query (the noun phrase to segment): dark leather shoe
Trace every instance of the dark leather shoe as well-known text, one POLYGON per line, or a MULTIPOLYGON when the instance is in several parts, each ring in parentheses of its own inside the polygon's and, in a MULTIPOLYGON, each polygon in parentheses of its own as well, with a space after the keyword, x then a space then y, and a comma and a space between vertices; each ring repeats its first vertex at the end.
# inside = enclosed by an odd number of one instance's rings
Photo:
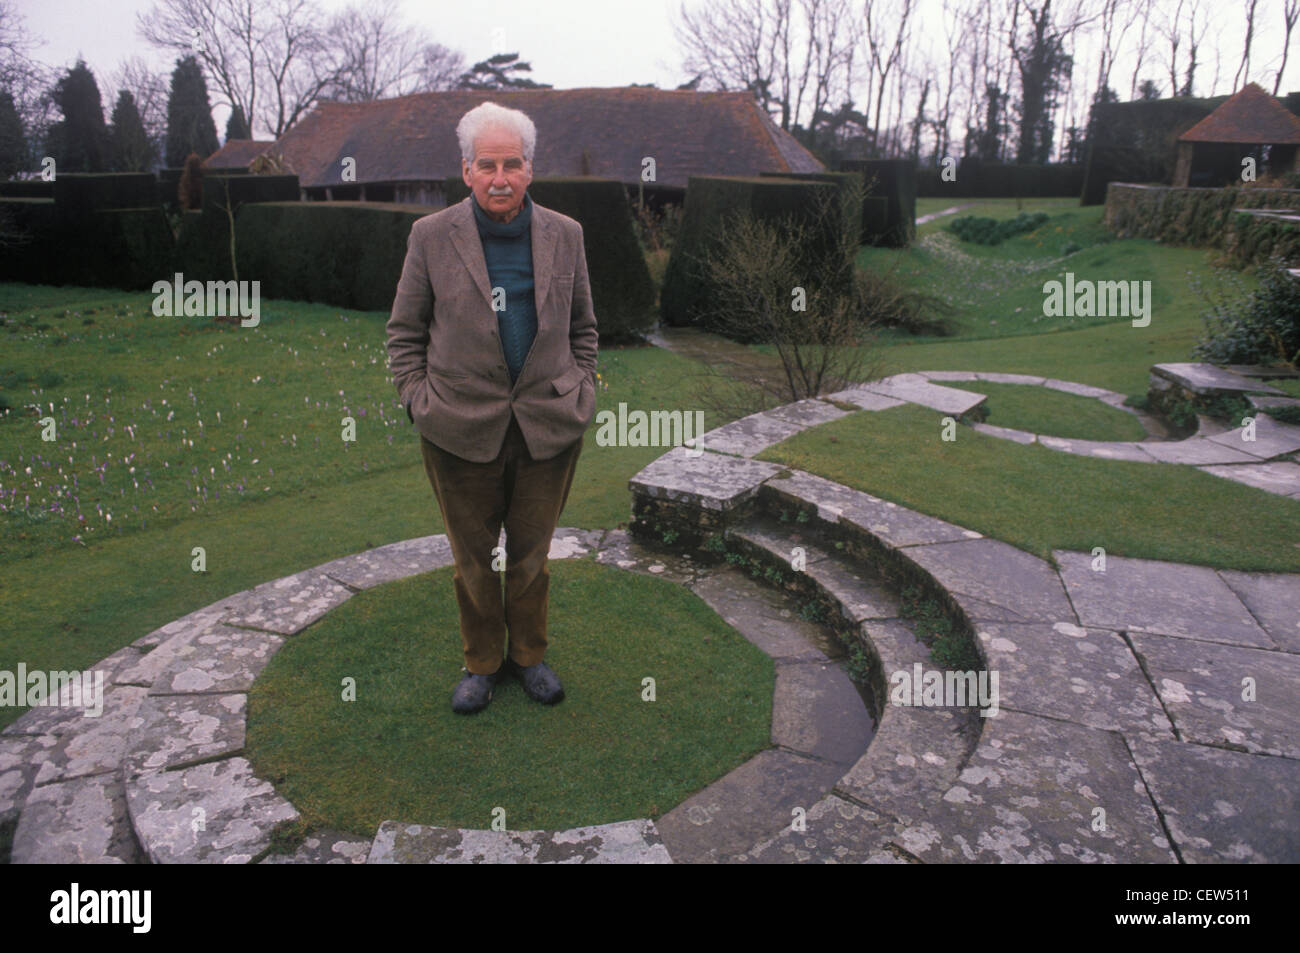
POLYGON ((508 659, 506 665, 512 674, 518 677, 529 697, 538 702, 549 705, 557 703, 564 698, 564 689, 558 676, 543 662, 527 667, 520 666, 512 659, 508 659))
POLYGON ((501 676, 502 668, 490 675, 477 675, 462 669, 465 673, 453 692, 452 701, 452 711, 462 714, 472 714, 484 709, 492 699, 494 688, 501 676))

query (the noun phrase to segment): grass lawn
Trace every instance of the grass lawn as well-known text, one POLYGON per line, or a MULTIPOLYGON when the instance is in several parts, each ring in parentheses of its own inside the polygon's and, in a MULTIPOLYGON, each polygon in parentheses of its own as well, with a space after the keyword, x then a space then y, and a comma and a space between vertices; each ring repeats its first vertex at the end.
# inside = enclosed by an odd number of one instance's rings
POLYGON ((768 746, 774 673, 773 661, 733 630, 698 598, 678 585, 572 558, 550 563, 553 645, 546 658, 565 682, 568 697, 554 708, 536 704, 513 679, 499 685, 490 707, 471 718, 452 714, 448 703, 462 663, 451 567, 359 593, 287 644, 269 663, 250 696, 248 741, 259 776, 270 778, 302 813, 304 823, 370 836, 384 819, 451 827, 488 828, 494 807, 505 808, 507 829, 563 828, 658 815, 768 746), (356 679, 356 701, 343 701, 341 686, 347 676, 356 679), (645 678, 654 678, 655 701, 643 700, 645 678))
MULTIPOLYGON (((1133 343, 1144 342, 1158 329, 1189 314, 1197 317, 1206 310, 1206 293, 1217 293, 1226 280, 1225 294, 1240 294, 1255 287, 1250 277, 1222 271, 1211 274, 1205 250, 1167 247, 1147 240, 1115 241, 1101 223, 1102 207, 1081 207, 1066 200, 1026 200, 1025 211, 1048 211, 1050 220, 1036 230, 990 247, 962 241, 946 229, 955 216, 947 216, 921 227, 917 241, 908 249, 862 248, 858 265, 892 272, 905 283, 940 295, 956 309, 948 318, 960 339, 994 338, 1109 324, 1127 328, 1133 343), (1050 280, 1062 280, 1071 271, 1077 280, 1151 281, 1151 325, 1145 328, 1133 328, 1130 317, 1045 316, 1043 285, 1050 280)), ((1015 217, 1014 200, 1001 200, 999 205, 966 209, 959 216, 975 213, 999 217, 1015 217)))
POLYGON ((1147 435, 1140 422, 1131 414, 1117 409, 1095 399, 1039 386, 978 381, 974 382, 940 382, 944 386, 967 390, 986 395, 989 414, 986 424, 1073 439, 1112 441, 1140 441, 1147 435))
MULTIPOLYGON (((444 531, 418 446, 387 373, 383 326, 387 317, 301 303, 265 302, 257 329, 151 315, 147 294, 0 284, 0 374, 26 381, 56 368, 61 382, 4 391, 15 408, 38 402, 57 421, 56 442, 43 442, 35 414, 0 415, 0 669, 81 669, 175 618, 241 590, 369 547, 444 531), (344 413, 357 420, 355 444, 341 440, 344 413), (193 571, 194 547, 205 551, 206 572, 193 571)), ((656 447, 600 447, 588 432, 562 522, 583 528, 616 527, 631 515, 627 479, 664 451, 656 447)), ((673 407, 670 397, 698 374, 694 364, 667 351, 645 347, 601 350, 599 370, 608 388, 597 393, 598 409, 616 410, 620 400, 642 408, 673 407)), ((21 716, 21 710, 0 709, 0 728, 21 716)))
POLYGON ((940 440, 942 414, 914 405, 904 405, 884 411, 857 413, 803 432, 765 451, 756 457, 807 471, 1005 541, 1047 560, 1053 548, 1088 552, 1098 545, 1111 554, 1253 571, 1300 572, 1300 502, 1199 472, 1194 467, 1085 458, 1035 445, 1025 446, 960 427, 954 442, 940 440))

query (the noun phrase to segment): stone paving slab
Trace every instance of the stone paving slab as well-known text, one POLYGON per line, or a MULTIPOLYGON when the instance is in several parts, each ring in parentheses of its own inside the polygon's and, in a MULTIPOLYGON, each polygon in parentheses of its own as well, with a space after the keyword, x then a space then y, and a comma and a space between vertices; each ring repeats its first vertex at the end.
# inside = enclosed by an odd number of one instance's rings
POLYGON ((786 607, 780 594, 756 582, 738 570, 728 569, 711 575, 688 587, 729 625, 758 648, 776 660, 801 661, 817 661, 843 656, 843 651, 821 627, 796 616, 786 607))
POLYGON ((1120 460, 1143 463, 1153 463, 1157 461, 1143 451, 1143 446, 1133 442, 1097 441, 1070 439, 1046 435, 1038 435, 1038 443, 1050 449, 1093 458, 1120 460))
POLYGON ((1247 399, 1250 404, 1257 409, 1268 409, 1282 407, 1295 407, 1300 406, 1300 399, 1289 397, 1280 397, 1268 396, 1248 395, 1247 399))
POLYGON ((738 540, 756 550, 767 555, 772 561, 782 564, 787 570, 794 571, 792 564, 796 548, 802 549, 806 565, 827 559, 827 552, 819 546, 808 524, 792 520, 783 523, 776 518, 767 516, 756 516, 735 527, 728 535, 730 541, 738 540))
POLYGON ((967 412, 985 401, 985 395, 931 383, 919 374, 901 374, 887 379, 862 385, 865 389, 881 395, 921 405, 941 412, 958 416, 967 412))
POLYGON ((708 451, 750 458, 765 449, 783 441, 804 429, 799 423, 768 415, 760 412, 736 420, 706 433, 703 439, 703 445, 708 451))
POLYGON ((242 756, 198 765, 178 771, 153 772, 126 779, 127 804, 136 833, 151 863, 247 863, 269 846, 271 832, 280 823, 298 820, 298 812, 276 792, 270 783, 256 778, 248 761, 242 756))
POLYGON ((709 574, 712 570, 686 555, 659 551, 646 546, 631 536, 624 530, 609 530, 595 555, 596 562, 628 571, 662 578, 671 582, 688 585, 709 574))
POLYGON ((819 519, 832 524, 841 523, 878 538, 883 545, 892 548, 937 542, 982 538, 980 534, 802 471, 794 470, 789 477, 773 479, 765 483, 761 495, 778 501, 815 506, 819 519))
POLYGON ((1046 388, 1076 395, 1098 399, 1123 401, 1126 395, 1102 388, 1084 384, 1049 378, 1044 379, 1041 386, 1046 388))
POLYGON ((827 399, 856 405, 863 410, 872 411, 886 410, 906 403, 906 401, 896 398, 886 396, 866 390, 859 386, 843 390, 827 395, 827 399))
POLYGON ((776 684, 773 697, 771 743, 787 749, 848 767, 861 757, 871 741, 874 725, 861 696, 844 670, 833 662, 781 662, 776 665, 776 684))
POLYGON ((928 668, 931 664, 930 650, 901 619, 888 620, 867 620, 859 626, 860 637, 870 648, 871 653, 880 660, 887 685, 890 676, 897 671, 913 671, 913 667, 918 661, 928 668))
POLYGON ((217 692, 248 692, 255 679, 285 641, 284 637, 264 632, 216 625, 179 647, 169 663, 152 683, 151 694, 183 694, 217 692))
POLYGON ((164 625, 131 643, 136 648, 147 649, 156 647, 173 636, 200 631, 219 621, 233 597, 227 597, 212 604, 190 613, 164 625))
POLYGON ((849 412, 820 399, 810 398, 797 401, 764 411, 765 416, 789 422, 803 429, 829 422, 846 416, 849 412))
POLYGON ((1000 707, 1065 720, 1101 730, 1134 730, 1174 737, 1172 726, 1128 645, 1118 633, 1060 622, 1027 624, 981 623, 977 630, 990 671, 999 673, 998 691, 1000 707))
POLYGON ((924 862, 1031 863, 1085 862, 1168 863, 1177 862, 1123 740, 1117 734, 1012 711, 1004 711, 987 722, 977 748, 955 783, 923 820, 906 828, 896 843, 924 862), (1105 830, 1094 830, 1098 808, 1104 810, 1105 830))
POLYGON ((807 811, 802 830, 795 830, 792 824, 775 837, 762 842, 736 858, 737 862, 770 864, 781 863, 839 863, 894 864, 908 862, 886 848, 894 827, 875 812, 832 795, 820 801, 807 811))
POLYGON ((101 720, 105 714, 95 715, 96 694, 101 691, 104 713, 121 701, 116 695, 124 688, 111 682, 111 667, 97 667, 79 673, 79 686, 74 693, 72 684, 65 685, 59 694, 59 704, 36 704, 3 730, 3 736, 32 735, 62 735, 79 732, 101 720), (104 676, 100 685, 100 674, 104 676))
POLYGON ((1281 394, 1277 389, 1216 366, 1202 363, 1164 363, 1151 366, 1152 378, 1159 378, 1181 386, 1197 394, 1206 395, 1221 391, 1281 394))
POLYGON ((66 726, 66 730, 57 735, 57 742, 46 751, 35 778, 35 786, 91 775, 116 772, 127 746, 128 722, 146 695, 146 689, 122 685, 104 693, 104 712, 98 717, 82 718, 66 726))
POLYGON ((435 535, 405 540, 356 553, 316 566, 315 570, 354 589, 363 590, 385 583, 436 570, 454 563, 449 542, 444 534, 435 535))
POLYGON ((1230 364, 1222 366, 1224 370, 1249 378, 1269 379, 1294 379, 1300 377, 1300 373, 1283 365, 1246 365, 1230 364))
POLYGON ((673 861, 652 821, 642 819, 557 831, 501 831, 443 828, 404 824, 386 820, 380 826, 366 861, 373 864, 412 863, 530 863, 665 864, 673 861))
POLYGON ((1243 452, 1259 460, 1266 460, 1300 450, 1300 427, 1279 422, 1264 414, 1257 414, 1254 418, 1254 440, 1244 439, 1245 427, 1238 426, 1217 435, 1207 438, 1212 442, 1243 452))
POLYGON ((285 635, 296 634, 351 597, 352 591, 314 568, 262 584, 233 598, 221 620, 223 624, 259 629, 285 635))
POLYGON ((874 497, 824 478, 797 469, 788 471, 789 476, 779 476, 765 482, 759 497, 769 500, 778 506, 793 505, 797 507, 810 505, 815 507, 818 517, 826 522, 834 524, 845 510, 858 503, 876 501, 874 497))
POLYGON ((911 547, 901 551, 905 557, 931 575, 958 603, 971 621, 1046 622, 1077 621, 1060 579, 1048 564, 1024 551, 998 540, 978 539, 911 547))
POLYGON ((683 447, 677 447, 653 461, 629 480, 629 490, 654 498, 684 502, 714 511, 725 511, 740 505, 753 495, 759 484, 783 470, 779 465, 707 452, 692 456, 683 447))
POLYGON ((1130 638, 1182 739, 1207 745, 1230 746, 1251 752, 1300 759, 1300 711, 1296 703, 1300 696, 1300 657, 1291 654, 1154 635, 1132 634, 1130 638), (1247 678, 1254 680, 1255 700, 1245 700, 1247 678))
POLYGON ((889 501, 872 498, 863 493, 864 499, 845 508, 839 519, 840 523, 849 526, 874 537, 888 549, 893 550, 944 543, 982 539, 982 534, 912 510, 889 501))
POLYGON ((857 568, 857 563, 831 553, 827 558, 808 564, 806 571, 816 584, 838 604, 843 620, 855 625, 869 619, 891 619, 899 616, 899 605, 896 597, 879 579, 857 568))
POLYGON ((1187 465, 1236 464, 1257 462, 1254 457, 1237 449, 1208 439, 1193 437, 1180 441, 1141 443, 1141 450, 1160 462, 1187 465))
POLYGON ((99 774, 36 787, 29 796, 14 833, 10 862, 14 864, 133 864, 143 862, 129 823, 122 783, 116 774, 99 774))
POLYGON ((1159 807, 1184 863, 1300 863, 1300 828, 1294 821, 1300 814, 1300 761, 1260 756, 1190 744, 1130 739, 1132 753, 1159 807))
POLYGON ((819 761, 778 749, 766 749, 716 782, 696 793, 659 819, 657 827, 669 852, 676 863, 701 863, 726 861, 739 857, 760 840, 774 836, 793 821, 795 807, 807 811, 827 794, 844 771, 843 765, 819 761))
POLYGON ((241 692, 220 694, 150 695, 130 720, 129 741, 122 764, 127 777, 186 765, 208 758, 237 753, 243 749, 245 742, 247 695, 241 692))
POLYGON ((1283 461, 1238 465, 1214 465, 1197 467, 1204 472, 1269 492, 1294 498, 1300 498, 1300 465, 1283 461))
POLYGON ((291 854, 269 854, 261 860, 261 864, 283 865, 288 864, 364 864, 372 847, 372 840, 360 838, 350 834, 334 831, 318 831, 304 838, 303 843, 291 854))
POLYGON ((58 739, 51 735, 17 735, 0 737, 0 824, 11 822, 17 818, 33 785, 39 768, 49 756, 48 752, 57 744, 58 739))
POLYGON ((581 558, 598 549, 606 532, 605 530, 585 530, 574 528, 559 528, 554 531, 548 552, 548 559, 555 560, 571 558, 581 558))
POLYGON ((928 380, 944 382, 972 382, 980 379, 978 372, 968 371, 920 371, 916 373, 928 380))
POLYGON ((1288 652, 1300 653, 1300 574, 1266 573, 1252 573, 1230 570, 1218 570, 1218 574, 1238 597, 1277 646, 1288 652))
POLYGON ((1108 555, 1105 572, 1092 571, 1090 554, 1054 551, 1065 586, 1084 626, 1131 632, 1151 632, 1246 646, 1271 648, 1275 646, 1239 599, 1212 568, 1108 555))
POLYGON ((220 620, 227 610, 223 609, 217 612, 193 613, 186 617, 189 621, 173 629, 160 640, 148 642, 155 633, 133 643, 132 647, 141 647, 145 650, 143 655, 116 670, 110 680, 115 684, 150 687, 176 660, 180 652, 200 635, 216 630, 226 630, 220 620))
POLYGON ((1037 442, 1038 438, 1036 434, 1025 431, 976 422, 971 425, 974 430, 997 438, 1010 440, 1025 445, 1037 442))
POLYGON ((999 383, 1033 385, 1042 385, 1047 378, 1041 376, 1027 375, 1015 373, 987 372, 977 372, 977 378, 982 381, 999 383))
POLYGON ((978 729, 969 716, 955 709, 908 707, 886 703, 880 725, 869 749, 835 785, 836 793, 868 808, 882 820, 905 827, 917 823, 955 782, 975 743, 978 729))

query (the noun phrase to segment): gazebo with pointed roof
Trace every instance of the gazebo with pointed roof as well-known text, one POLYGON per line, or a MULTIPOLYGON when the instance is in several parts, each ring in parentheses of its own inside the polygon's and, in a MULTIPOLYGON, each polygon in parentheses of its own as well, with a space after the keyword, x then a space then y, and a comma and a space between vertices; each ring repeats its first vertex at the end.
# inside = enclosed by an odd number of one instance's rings
POLYGON ((1220 187, 1240 182, 1244 158, 1253 156, 1258 164, 1257 175, 1300 172, 1300 118, 1255 83, 1250 83, 1225 101, 1215 110, 1179 137, 1178 154, 1173 186, 1220 187))

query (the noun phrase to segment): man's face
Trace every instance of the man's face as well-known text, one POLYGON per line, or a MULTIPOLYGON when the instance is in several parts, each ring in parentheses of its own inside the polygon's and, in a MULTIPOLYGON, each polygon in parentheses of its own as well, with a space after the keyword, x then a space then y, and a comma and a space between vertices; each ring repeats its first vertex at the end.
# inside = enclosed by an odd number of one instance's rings
POLYGON ((531 181, 531 164, 525 161, 520 137, 501 127, 489 127, 475 141, 473 168, 462 159, 463 181, 470 187, 479 206, 493 219, 504 222, 512 220, 521 207, 526 189, 531 181))

